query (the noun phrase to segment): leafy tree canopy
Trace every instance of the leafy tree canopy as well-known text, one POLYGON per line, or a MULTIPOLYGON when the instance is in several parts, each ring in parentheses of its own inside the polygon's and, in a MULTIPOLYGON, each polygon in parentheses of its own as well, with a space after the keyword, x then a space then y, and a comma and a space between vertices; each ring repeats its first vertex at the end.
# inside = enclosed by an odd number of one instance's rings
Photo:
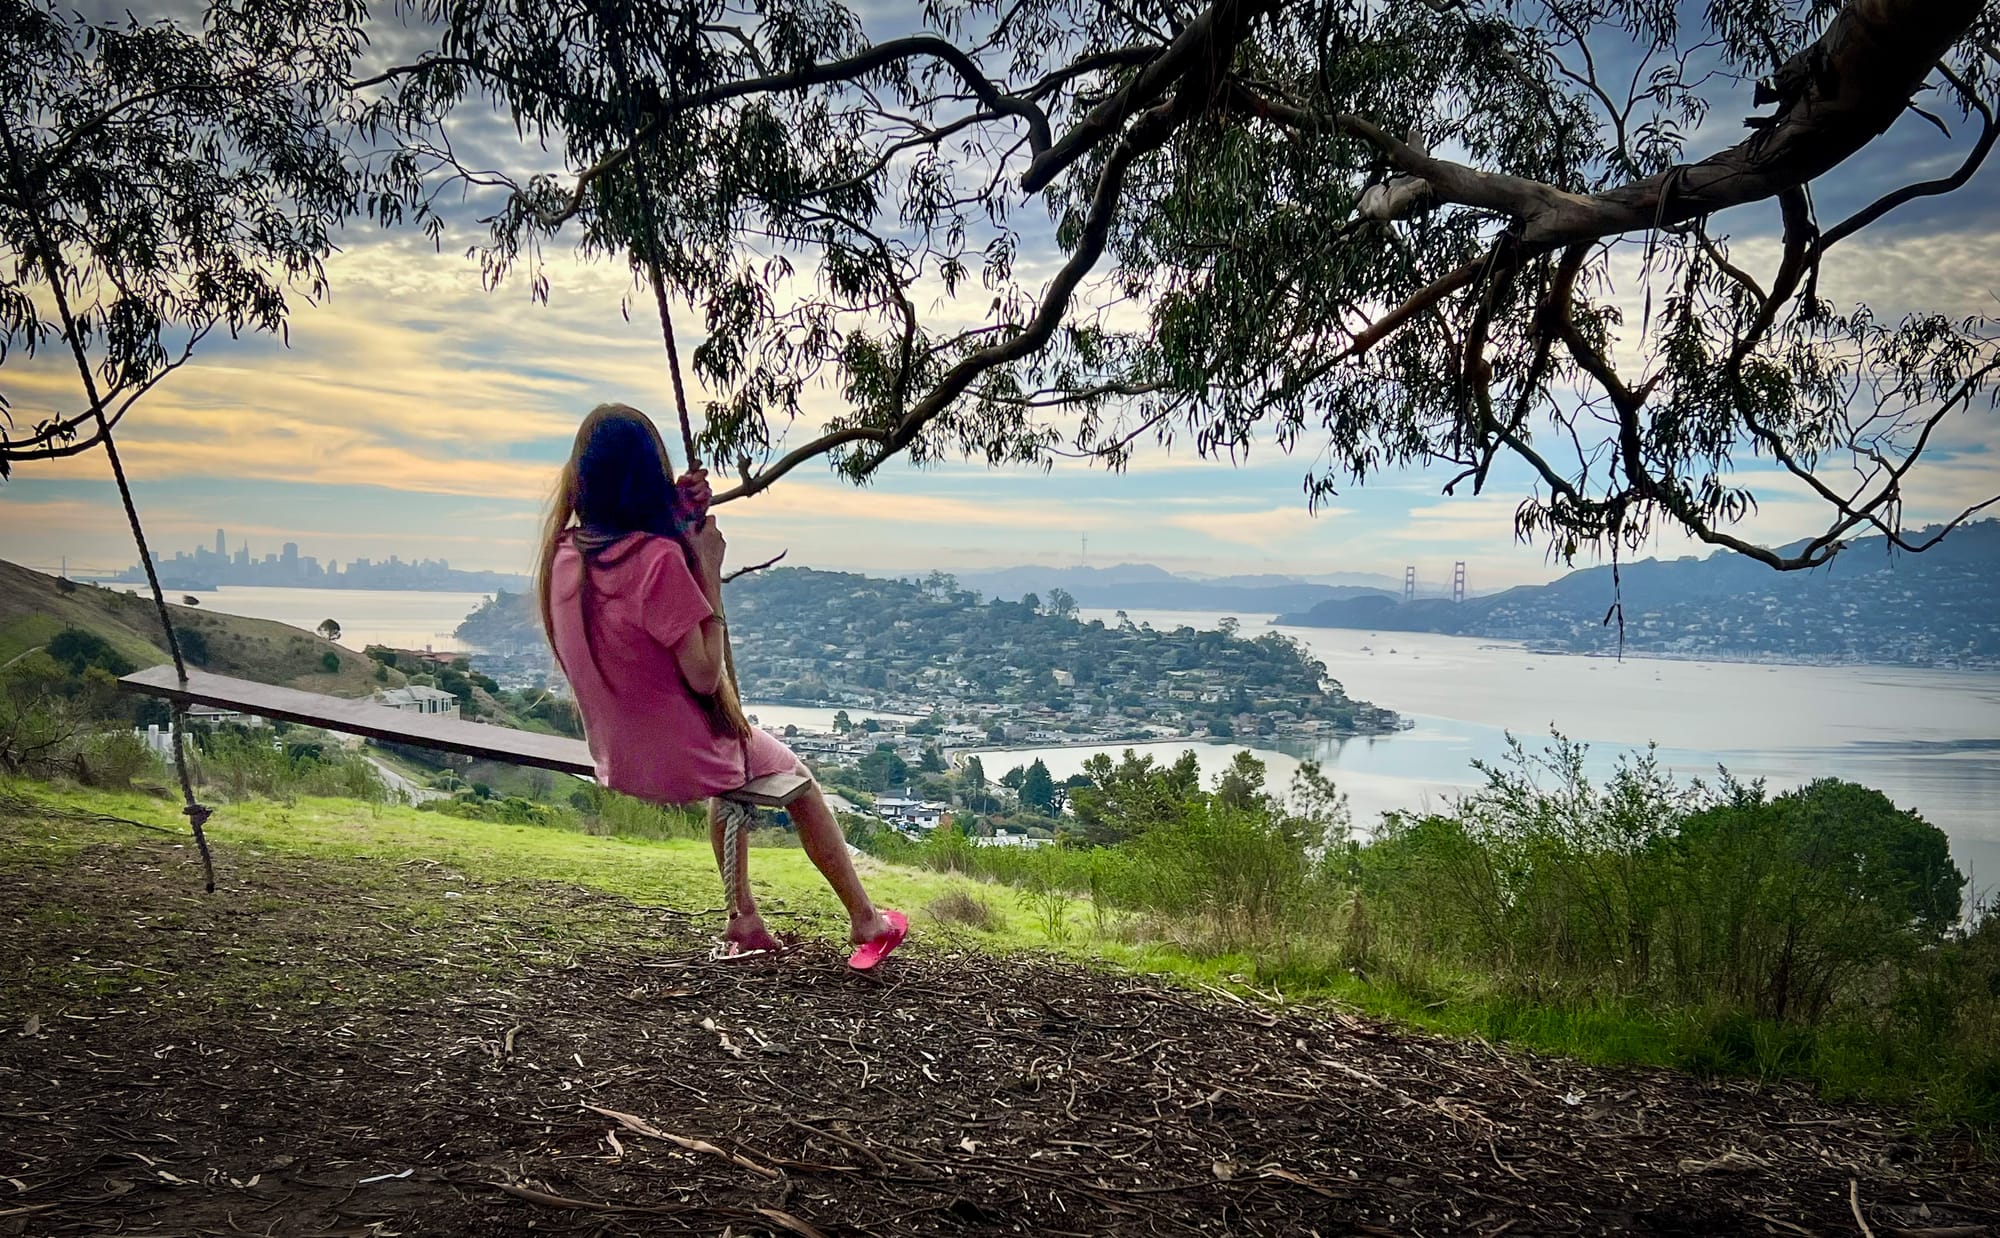
POLYGON ((37 0, 0 1, 0 363, 53 347, 75 371, 77 386, 31 424, 16 424, 0 390, 0 478, 16 463, 72 455, 95 446, 144 393, 184 363, 216 332, 282 331, 292 289, 315 297, 327 291, 322 268, 339 224, 364 210, 383 220, 399 220, 422 187, 415 162, 399 148, 375 158, 352 142, 351 62, 363 43, 365 10, 358 0, 293 0, 213 7, 197 22, 150 19, 87 20, 37 0))
POLYGON ((1040 461, 1068 452, 1123 468, 1147 442, 1191 441, 1200 452, 1233 455, 1270 440, 1308 460, 1311 501, 1391 466, 1446 463, 1476 492, 1503 458, 1525 463, 1536 481, 1516 524, 1564 553, 1635 545, 1664 523, 1787 569, 1824 561, 1853 533, 1879 530, 1900 541, 1904 480, 1945 419, 1992 400, 2000 355, 1991 325, 1920 310, 1894 320, 1821 299, 1818 282, 1865 231, 1917 199, 1962 191, 1993 146, 2000 79, 1995 5, 1975 0, 1723 0, 1692 9, 1666 0, 1223 0, 1109 5, 1098 0, 929 0, 915 30, 828 0, 638 5, 422 0, 434 47, 358 83, 376 130, 424 133, 443 173, 498 195, 481 261, 497 280, 553 242, 659 265, 661 302, 692 306, 703 338, 692 364, 711 393, 697 450, 738 467, 737 499, 817 457, 859 480, 892 458, 1040 461), (1872 185, 1874 201, 1841 219, 1817 217, 1811 186, 1900 121, 1922 90, 1925 114, 1953 132, 1960 162, 1942 177, 1872 185), (1776 463, 1826 504, 1824 532, 1781 554, 1729 532, 1755 503, 1732 466, 1751 454, 1776 463), (499 108, 526 138, 519 168, 497 172, 456 164, 444 139, 456 111, 499 108), (1689 160, 1690 135, 1752 80, 1758 112, 1741 143, 1689 160), (1783 243, 1767 262, 1731 253, 1723 213, 1754 203, 1782 219, 1783 243), (1621 321, 1614 276, 1643 264, 1650 291, 1639 328, 1621 321), (806 392, 821 383, 839 392, 842 412, 793 435, 806 392), (561 150, 566 171, 548 174, 544 148, 561 150), (1054 244, 1056 263, 1019 261, 1054 244))

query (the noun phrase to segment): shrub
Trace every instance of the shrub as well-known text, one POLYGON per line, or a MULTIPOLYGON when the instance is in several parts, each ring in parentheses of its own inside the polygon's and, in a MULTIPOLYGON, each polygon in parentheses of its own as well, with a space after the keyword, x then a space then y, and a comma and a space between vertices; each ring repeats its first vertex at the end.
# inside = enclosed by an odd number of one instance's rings
POLYGON ((87 667, 99 667, 115 677, 127 674, 136 668, 97 634, 70 627, 48 641, 45 650, 52 659, 66 667, 72 675, 81 676, 87 667))
POLYGON ((185 660, 197 666, 206 666, 209 662, 211 653, 206 633, 200 628, 190 625, 176 625, 176 638, 185 660))
POLYGON ((75 758, 75 776, 83 785, 116 790, 129 790, 138 777, 159 778, 166 776, 160 760, 144 741, 123 729, 89 736, 82 744, 75 758))
POLYGON ((987 932, 998 932, 1006 927, 1006 916, 985 897, 975 895, 965 888, 955 888, 931 902, 928 909, 933 918, 944 924, 956 924, 987 932))
POLYGON ((0 673, 0 772, 44 776, 62 771, 76 741, 87 729, 87 709, 70 689, 73 682, 66 669, 44 650, 25 654, 0 673))
POLYGON ((376 768, 359 753, 330 742, 302 738, 281 744, 269 730, 231 725, 192 734, 196 756, 193 773, 200 782, 238 799, 256 795, 285 799, 299 795, 336 796, 384 803, 391 797, 376 768))
POLYGON ((1951 859, 1943 833, 1873 790, 1827 778, 1767 801, 1760 787, 1733 788, 1730 802, 1690 815, 1681 825, 1667 878, 1677 886, 1670 938, 1683 992, 1712 992, 1770 1019, 1815 1021, 1881 965, 1914 959, 1924 947, 1938 945, 1959 918, 1965 880, 1951 859))
POLYGON ((337 673, 340 669, 341 663, 338 654, 329 650, 321 654, 320 663, 323 670, 328 673, 337 673))
POLYGON ((418 806, 419 810, 462 818, 503 824, 545 826, 580 830, 582 824, 573 810, 562 806, 541 804, 518 796, 494 798, 467 796, 428 801, 418 806))
POLYGON ((1288 836, 1269 815, 1252 807, 1233 807, 1218 801, 1193 805, 1180 821, 1157 823, 1124 848, 1129 860, 1104 892, 1119 903, 1149 912, 1200 920, 1229 938, 1249 942, 1282 938, 1287 922, 1295 922, 1306 913, 1308 884, 1314 865, 1301 841, 1288 836))

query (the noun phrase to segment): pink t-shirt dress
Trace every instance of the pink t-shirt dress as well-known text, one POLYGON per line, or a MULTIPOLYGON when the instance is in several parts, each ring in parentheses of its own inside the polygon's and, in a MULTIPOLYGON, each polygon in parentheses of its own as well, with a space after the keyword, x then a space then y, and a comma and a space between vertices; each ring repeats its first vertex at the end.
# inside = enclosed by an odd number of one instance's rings
POLYGON ((672 650, 688 632, 714 613, 691 572, 680 544, 669 538, 640 532, 619 540, 592 557, 588 645, 584 642, 583 557, 566 533, 551 570, 551 639, 574 693, 599 782, 618 791, 654 802, 685 804, 736 789, 757 778, 792 771, 799 761, 778 739, 755 727, 747 744, 733 735, 717 733, 679 668, 672 650))

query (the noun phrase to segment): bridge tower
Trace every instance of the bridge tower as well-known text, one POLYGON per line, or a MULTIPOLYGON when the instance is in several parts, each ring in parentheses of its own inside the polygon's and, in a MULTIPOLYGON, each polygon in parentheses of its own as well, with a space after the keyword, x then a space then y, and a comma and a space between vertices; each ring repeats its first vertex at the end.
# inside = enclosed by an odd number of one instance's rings
POLYGON ((1417 570, 1414 565, 1406 566, 1403 590, 1403 602, 1408 603, 1415 601, 1416 593, 1417 570))
POLYGON ((1466 598, 1466 563, 1462 561, 1457 561, 1454 566, 1453 585, 1453 603, 1463 603, 1466 598))

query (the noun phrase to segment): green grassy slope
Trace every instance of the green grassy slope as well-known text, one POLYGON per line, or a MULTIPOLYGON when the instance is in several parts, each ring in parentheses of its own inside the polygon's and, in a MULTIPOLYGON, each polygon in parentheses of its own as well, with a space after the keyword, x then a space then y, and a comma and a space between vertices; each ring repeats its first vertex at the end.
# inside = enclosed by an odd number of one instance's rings
MULTIPOLYGON (((169 661, 151 597, 126 592, 124 588, 75 585, 0 560, 0 666, 43 644, 68 627, 96 633, 136 666, 145 667, 169 661)), ((404 677, 391 670, 387 684, 374 678, 377 664, 361 654, 334 644, 312 633, 274 621, 245 618, 175 604, 170 607, 177 628, 201 632, 209 653, 204 670, 331 695, 361 697, 381 687, 401 685, 404 677), (340 662, 337 672, 324 670, 323 657, 331 650, 340 662)))
MULTIPOLYGON (((373 864, 438 863, 475 881, 555 881, 609 893, 645 905, 701 913, 720 908, 720 883, 707 841, 611 838, 546 828, 488 823, 402 807, 303 797, 292 803, 254 800, 222 805, 207 827, 223 882, 234 857, 250 852, 274 852, 373 864)), ((1056 949, 1078 959, 1104 953, 1087 942, 1089 914, 1081 902, 1067 907, 1061 943, 1052 943, 1031 895, 953 875, 895 867, 861 856, 856 864, 876 901, 908 911, 915 930, 934 943, 950 940, 991 949, 1056 949), (934 902, 951 893, 972 894, 998 913, 987 930, 944 923, 927 911, 934 902)), ((71 812, 100 813, 178 831, 184 828, 172 803, 139 794, 72 789, 56 792, 43 784, 0 780, 0 866, 22 847, 48 852, 51 862, 65 862, 91 844, 114 843, 131 827, 109 824, 17 832, 5 803, 11 795, 56 804, 71 812)), ((774 928, 833 938, 844 936, 845 919, 836 900, 803 851, 792 847, 758 847, 751 853, 750 872, 761 910, 774 928)))

